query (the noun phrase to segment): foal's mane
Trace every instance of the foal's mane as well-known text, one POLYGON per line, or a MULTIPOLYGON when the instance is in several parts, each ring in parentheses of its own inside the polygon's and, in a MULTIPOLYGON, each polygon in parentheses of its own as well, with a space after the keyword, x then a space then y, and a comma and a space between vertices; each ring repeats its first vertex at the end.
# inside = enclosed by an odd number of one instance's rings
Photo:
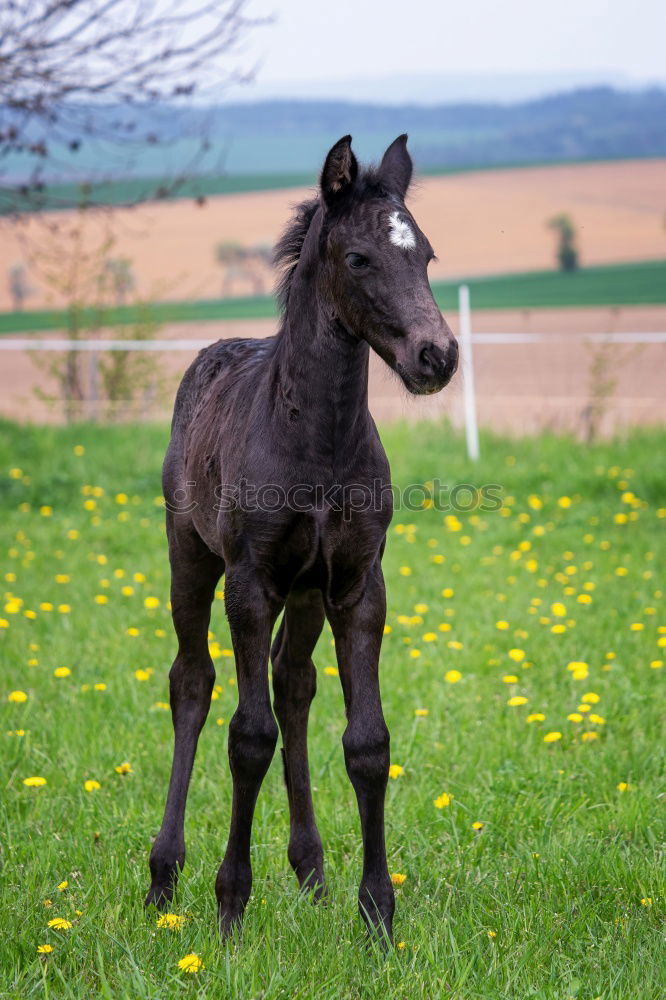
POLYGON ((315 214, 320 205, 320 200, 316 196, 302 202, 296 206, 293 216, 283 231, 274 249, 273 258, 273 263, 278 273, 276 288, 276 295, 281 311, 285 313, 294 272, 299 260, 305 239, 315 214))
MULTIPOLYGON (((299 261, 306 237, 315 215, 321 204, 320 198, 316 195, 296 205, 293 216, 287 224, 275 246, 273 256, 273 263, 277 270, 276 297, 282 313, 286 312, 287 305, 294 272, 299 261)), ((366 198, 394 198, 381 181, 378 168, 368 167, 360 174, 355 183, 353 192, 347 204, 348 208, 366 198)))

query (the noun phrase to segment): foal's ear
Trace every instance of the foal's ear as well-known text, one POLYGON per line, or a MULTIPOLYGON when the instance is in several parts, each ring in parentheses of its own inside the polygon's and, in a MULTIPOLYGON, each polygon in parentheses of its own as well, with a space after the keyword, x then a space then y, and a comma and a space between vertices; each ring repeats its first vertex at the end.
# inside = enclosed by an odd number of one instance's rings
POLYGON ((389 191, 404 199, 411 179, 413 168, 412 160, 406 146, 408 135, 403 133, 393 141, 384 154, 379 170, 379 177, 389 191))
POLYGON ((346 135, 336 142, 327 155, 322 171, 320 181, 321 190, 324 201, 329 207, 338 203, 351 189, 358 173, 358 163, 354 154, 351 149, 351 135, 346 135))

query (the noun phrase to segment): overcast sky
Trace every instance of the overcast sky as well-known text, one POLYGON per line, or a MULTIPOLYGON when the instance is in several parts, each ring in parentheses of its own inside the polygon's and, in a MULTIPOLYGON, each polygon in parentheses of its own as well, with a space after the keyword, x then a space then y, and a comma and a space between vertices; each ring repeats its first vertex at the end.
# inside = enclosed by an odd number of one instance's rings
POLYGON ((620 73, 642 80, 666 80, 666 0, 434 0, 250 0, 250 11, 275 14, 275 24, 255 31, 244 52, 263 61, 259 79, 262 83, 319 80, 417 74, 575 71, 620 73))

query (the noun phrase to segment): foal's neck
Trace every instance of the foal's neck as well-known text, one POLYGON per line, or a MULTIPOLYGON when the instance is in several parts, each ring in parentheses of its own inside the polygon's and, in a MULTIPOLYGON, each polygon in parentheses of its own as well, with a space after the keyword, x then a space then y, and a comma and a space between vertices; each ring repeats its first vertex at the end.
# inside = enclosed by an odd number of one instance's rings
POLYGON ((289 420, 310 458, 335 465, 342 463, 355 451, 369 424, 368 395, 368 373, 369 349, 366 342, 353 336, 333 317, 326 316, 318 305, 315 290, 306 297, 297 295, 295 304, 287 309, 277 354, 279 391, 286 404, 289 420))

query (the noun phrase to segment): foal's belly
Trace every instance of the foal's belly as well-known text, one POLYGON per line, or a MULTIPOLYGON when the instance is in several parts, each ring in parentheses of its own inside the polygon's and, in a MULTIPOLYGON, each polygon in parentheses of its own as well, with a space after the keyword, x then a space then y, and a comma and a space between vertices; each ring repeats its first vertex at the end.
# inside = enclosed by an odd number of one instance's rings
POLYGON ((291 513, 271 516, 265 512, 244 516, 242 525, 235 520, 230 530, 223 532, 225 560, 229 571, 237 562, 249 563, 274 593, 284 600, 291 590, 320 589, 327 599, 337 604, 347 596, 362 590, 366 574, 381 555, 390 513, 355 511, 346 517, 344 512, 326 510, 303 513, 291 513))

